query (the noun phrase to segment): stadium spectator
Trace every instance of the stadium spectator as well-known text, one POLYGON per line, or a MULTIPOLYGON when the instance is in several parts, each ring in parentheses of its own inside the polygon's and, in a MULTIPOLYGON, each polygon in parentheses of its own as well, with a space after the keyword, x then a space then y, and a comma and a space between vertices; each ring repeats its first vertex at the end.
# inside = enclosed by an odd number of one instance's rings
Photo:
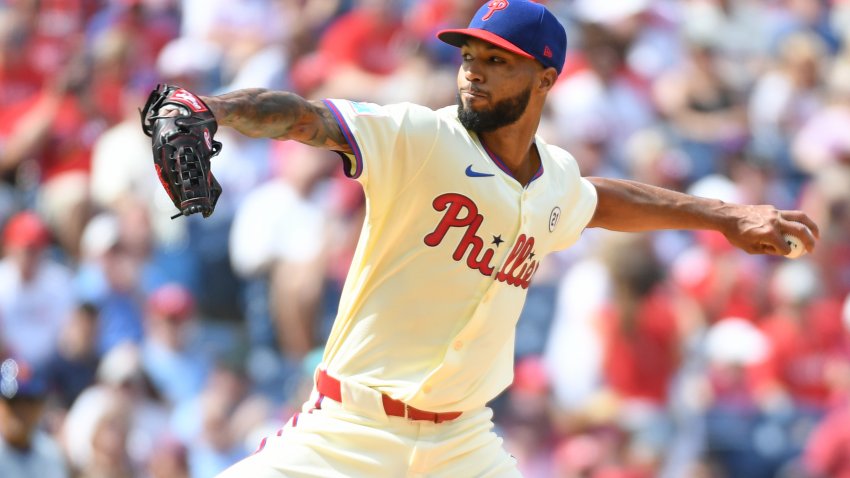
POLYGON ((728 158, 743 149, 748 135, 746 112, 742 96, 729 79, 724 77, 717 61, 723 58, 712 45, 691 38, 687 44, 687 53, 683 64, 666 72, 653 85, 653 98, 661 117, 667 121, 680 142, 680 146, 690 160, 689 177, 692 181, 712 173, 724 172, 728 158))
POLYGON ((97 306, 99 310, 98 331, 98 350, 100 354, 106 354, 114 347, 125 342, 139 343, 143 338, 142 321, 143 298, 139 289, 140 265, 138 261, 130 252, 122 239, 120 219, 112 214, 104 213, 96 216, 87 223, 82 240, 83 256, 75 278, 75 287, 79 298, 97 306))
POLYGON ((62 409, 66 410, 70 408, 80 393, 95 382, 97 369, 100 362, 100 354, 98 348, 98 331, 99 312, 96 306, 89 303, 78 304, 60 333, 55 351, 48 363, 46 370, 50 384, 62 409))
POLYGON ((199 324, 196 318, 194 300, 190 292, 184 287, 175 283, 160 286, 150 294, 147 300, 145 314, 145 334, 141 346, 141 358, 143 367, 153 384, 170 404, 178 405, 191 400, 202 390, 211 366, 210 359, 197 341, 197 328, 199 324))
POLYGON ((137 345, 127 342, 111 349, 102 359, 97 371, 97 381, 82 392, 67 413, 61 433, 61 443, 74 470, 94 476, 134 476, 147 467, 150 460, 155 459, 154 451, 159 440, 166 438, 169 428, 170 410, 142 368, 140 353, 137 345))
POLYGON ((808 443, 804 457, 807 470, 814 476, 820 477, 843 478, 850 478, 850 455, 848 451, 850 447, 850 408, 844 406, 827 415, 815 428, 808 443))
POLYGON ((583 174, 627 174, 632 167, 624 162, 624 151, 626 140, 635 132, 651 125, 653 121, 653 112, 650 95, 640 78, 629 69, 626 60, 627 45, 611 31, 595 23, 581 24, 580 36, 582 43, 581 53, 573 59, 572 70, 564 72, 552 92, 552 111, 555 130, 563 143, 574 152, 583 168, 583 174))
POLYGON ((189 466, 187 458, 186 447, 177 441, 168 437, 157 441, 153 455, 157 458, 150 461, 146 470, 151 478, 189 478, 189 466))
MULTIPOLYGON (((845 396, 840 404, 830 411, 814 429, 807 444, 803 458, 805 469, 815 476, 826 476, 838 478, 850 478, 850 404, 845 396)), ((844 301, 842 308, 842 320, 846 334, 850 332, 850 294, 848 294, 844 301)), ((845 368, 843 379, 847 379, 847 372, 845 368)), ((843 364, 847 367, 847 361, 843 364)))
POLYGON ((672 292, 663 286, 663 271, 646 238, 640 236, 624 241, 616 241, 603 255, 611 277, 611 298, 599 311, 599 329, 605 352, 602 359, 603 383, 618 401, 617 421, 632 437, 628 446, 641 460, 639 468, 656 473, 661 467, 672 426, 666 408, 675 373, 681 362, 680 352, 683 347, 679 324, 684 321, 679 315, 672 292))
POLYGON ((315 346, 316 322, 314 318, 318 315, 325 271, 324 255, 329 246, 330 208, 328 190, 333 184, 330 180, 331 169, 334 165, 316 156, 324 153, 296 144, 289 144, 282 148, 277 168, 277 177, 256 189, 248 196, 237 213, 232 231, 230 255, 236 270, 245 277, 256 277, 267 282, 269 318, 251 316, 249 323, 252 341, 256 346, 277 348, 288 357, 299 360, 315 346), (269 204, 277 204, 282 213, 270 220, 267 213, 269 204), (301 227, 294 229, 289 226, 293 223, 300 223, 301 227))
POLYGON ((834 397, 829 375, 830 365, 835 361, 845 362, 850 359, 847 353, 850 343, 844 333, 841 318, 840 304, 825 297, 820 293, 822 289, 815 268, 809 262, 799 261, 778 266, 770 280, 770 292, 771 308, 767 316, 760 319, 759 324, 769 343, 769 352, 763 362, 757 367, 755 379, 759 399, 765 405, 791 400, 800 411, 808 410, 820 414, 829 408, 834 397))
POLYGON ((7 358, 0 363, 0 476, 7 478, 27 478, 32 477, 55 478, 66 478, 70 475, 60 448, 53 438, 40 429, 48 395, 48 384, 41 372, 23 361, 7 358))
POLYGON ((792 160, 789 147, 791 138, 824 105, 823 87, 827 65, 828 53, 826 44, 816 35, 809 33, 797 33, 788 36, 781 42, 775 65, 757 78, 749 98, 748 111, 754 152, 764 158, 774 158, 778 174, 792 178, 799 173, 792 160))
POLYGON ((70 271, 47 255, 47 249, 50 245, 51 235, 43 221, 33 211, 23 211, 14 215, 6 224, 3 233, 3 255, 0 261, 0 342, 0 349, 25 360, 36 367, 44 366, 55 350, 59 334, 71 315, 74 305, 72 293, 70 271))

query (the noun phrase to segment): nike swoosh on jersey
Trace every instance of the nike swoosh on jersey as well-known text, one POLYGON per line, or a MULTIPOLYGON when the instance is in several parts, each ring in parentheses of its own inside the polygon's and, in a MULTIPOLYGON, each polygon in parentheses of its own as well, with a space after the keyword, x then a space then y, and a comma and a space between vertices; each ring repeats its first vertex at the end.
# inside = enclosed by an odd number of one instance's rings
POLYGON ((475 171, 472 169, 472 165, 470 165, 465 169, 465 174, 469 177, 490 177, 494 176, 494 174, 488 173, 484 173, 475 171))

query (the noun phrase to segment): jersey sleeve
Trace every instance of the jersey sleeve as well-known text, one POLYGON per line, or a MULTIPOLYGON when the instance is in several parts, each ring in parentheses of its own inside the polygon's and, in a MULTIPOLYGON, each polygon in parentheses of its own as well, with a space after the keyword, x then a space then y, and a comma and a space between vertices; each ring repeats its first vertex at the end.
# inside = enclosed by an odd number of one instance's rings
POLYGON ((565 226, 564 232, 560 235, 559 240, 555 248, 559 250, 565 249, 577 241, 592 218, 596 208, 598 200, 596 188, 590 181, 580 175, 579 167, 572 156, 567 155, 564 180, 567 186, 565 189, 566 193, 565 201, 566 207, 560 220, 564 222, 565 226))
POLYGON ((422 106, 406 103, 382 106, 374 104, 327 98, 324 102, 334 115, 353 153, 344 155, 345 174, 361 183, 372 196, 386 194, 390 199, 393 193, 402 189, 422 168, 430 156, 440 128, 440 119, 434 111, 422 106))

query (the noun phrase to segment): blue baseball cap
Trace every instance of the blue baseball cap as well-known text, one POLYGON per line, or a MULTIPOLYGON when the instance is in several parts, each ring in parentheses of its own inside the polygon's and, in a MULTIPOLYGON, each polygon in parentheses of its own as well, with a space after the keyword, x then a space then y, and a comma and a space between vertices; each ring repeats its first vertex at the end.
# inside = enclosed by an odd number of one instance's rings
POLYGON ((559 74, 563 67, 566 55, 567 39, 565 29, 552 13, 542 5, 528 0, 492 0, 484 4, 477 12, 466 29, 449 29, 438 31, 437 37, 448 44, 459 47, 465 43, 468 37, 474 37, 516 54, 537 60, 546 67, 554 67, 559 74))
POLYGON ((44 376, 22 361, 9 358, 4 360, 0 366, 0 397, 5 399, 24 398, 43 398, 48 392, 48 383, 44 376))

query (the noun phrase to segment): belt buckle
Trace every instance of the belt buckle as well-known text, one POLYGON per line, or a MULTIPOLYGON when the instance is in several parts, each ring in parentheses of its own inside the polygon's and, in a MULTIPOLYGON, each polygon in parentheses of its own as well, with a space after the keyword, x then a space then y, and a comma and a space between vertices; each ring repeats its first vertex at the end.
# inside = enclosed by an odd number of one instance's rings
POLYGON ((407 420, 412 422, 413 420, 410 416, 409 410, 410 408, 408 404, 407 403, 403 403, 404 405, 404 418, 407 420))

